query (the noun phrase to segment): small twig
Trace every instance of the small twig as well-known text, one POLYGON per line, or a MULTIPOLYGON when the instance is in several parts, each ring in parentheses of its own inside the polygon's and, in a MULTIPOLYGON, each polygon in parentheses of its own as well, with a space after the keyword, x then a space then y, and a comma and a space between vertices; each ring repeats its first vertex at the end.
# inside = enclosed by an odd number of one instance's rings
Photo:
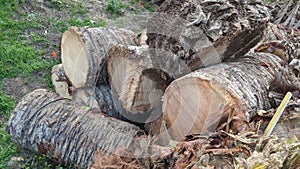
POLYGON ((279 119, 283 113, 283 112, 285 109, 288 103, 292 96, 292 93, 291 92, 287 92, 287 93, 283 99, 281 103, 277 109, 276 112, 268 125, 265 131, 264 132, 263 136, 267 136, 266 137, 270 136, 270 135, 274 129, 279 119))

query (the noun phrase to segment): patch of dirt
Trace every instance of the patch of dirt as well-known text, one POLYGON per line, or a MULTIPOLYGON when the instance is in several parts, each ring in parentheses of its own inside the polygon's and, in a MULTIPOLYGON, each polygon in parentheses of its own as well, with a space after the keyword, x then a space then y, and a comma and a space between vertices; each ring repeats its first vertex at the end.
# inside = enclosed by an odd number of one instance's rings
POLYGON ((7 78, 3 80, 2 89, 5 93, 13 97, 16 102, 20 101, 20 99, 28 93, 36 89, 40 89, 47 88, 47 85, 45 80, 41 78, 41 73, 36 73, 38 74, 33 74, 30 78, 20 77, 18 77, 10 79, 7 78))

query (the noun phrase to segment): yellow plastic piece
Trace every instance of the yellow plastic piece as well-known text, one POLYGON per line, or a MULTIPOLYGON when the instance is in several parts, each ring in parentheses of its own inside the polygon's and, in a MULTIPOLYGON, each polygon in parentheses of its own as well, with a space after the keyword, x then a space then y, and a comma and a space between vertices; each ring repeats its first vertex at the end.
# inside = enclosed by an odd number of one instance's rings
POLYGON ((292 96, 292 93, 290 92, 288 92, 285 96, 281 103, 277 109, 276 112, 271 120, 268 125, 265 131, 264 132, 263 136, 267 136, 266 137, 270 136, 278 121, 281 116, 282 116, 283 112, 292 96))
POLYGON ((265 169, 265 165, 263 164, 257 164, 252 168, 255 169, 265 169))

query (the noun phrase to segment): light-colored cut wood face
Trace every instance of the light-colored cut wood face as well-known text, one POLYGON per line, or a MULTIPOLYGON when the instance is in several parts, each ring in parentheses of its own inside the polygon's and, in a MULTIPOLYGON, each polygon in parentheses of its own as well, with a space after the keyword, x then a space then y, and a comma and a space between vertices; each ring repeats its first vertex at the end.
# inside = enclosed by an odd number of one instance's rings
POLYGON ((211 131, 215 130, 222 116, 224 105, 225 107, 225 100, 222 93, 226 93, 213 88, 207 81, 194 78, 188 78, 181 80, 177 81, 172 85, 168 88, 164 96, 163 117, 166 122, 168 129, 168 131, 173 139, 178 140, 182 140, 185 135, 211 131))
POLYGON ((53 66, 52 71, 51 80, 55 90, 57 94, 63 98, 66 98, 71 99, 71 97, 68 90, 68 86, 67 82, 63 81, 57 81, 58 78, 59 80, 59 78, 55 72, 58 71, 60 71, 58 70, 64 66, 61 64, 53 66))
POLYGON ((68 31, 64 33, 62 40, 62 46, 63 44, 62 51, 62 61, 66 75, 68 76, 74 87, 81 87, 85 85, 87 79, 89 67, 88 60, 84 45, 81 39, 79 34, 72 32, 68 31))

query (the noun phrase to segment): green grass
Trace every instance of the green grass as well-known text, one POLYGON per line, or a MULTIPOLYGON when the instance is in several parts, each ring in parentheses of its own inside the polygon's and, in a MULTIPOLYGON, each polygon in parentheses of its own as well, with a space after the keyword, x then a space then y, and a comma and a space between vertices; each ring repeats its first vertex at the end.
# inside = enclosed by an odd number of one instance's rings
POLYGON ((108 0, 106 7, 106 11, 111 14, 111 15, 116 16, 122 15, 122 9, 126 8, 125 7, 125 5, 119 0, 108 0))
MULTIPOLYGON (((40 53, 35 51, 33 47, 29 46, 29 42, 27 41, 26 37, 22 36, 23 31, 30 29, 36 29, 42 26, 38 23, 32 23, 32 21, 27 21, 23 19, 17 21, 10 18, 17 17, 13 14, 17 9, 17 3, 13 1, 0 0, 1 4, 4 4, 0 12, 0 18, 1 16, 0 25, 0 79, 0 84, 4 78, 10 78, 15 76, 21 74, 28 76, 35 71, 39 70, 52 65, 52 63, 47 61, 43 60, 40 53)), ((32 34, 33 41, 42 41, 37 35, 32 34)))
POLYGON ((2 169, 6 168, 6 162, 10 159, 11 155, 16 153, 17 152, 17 148, 15 147, 13 143, 10 139, 9 135, 7 134, 5 130, 5 126, 2 124, 0 124, 0 168, 2 169))
POLYGON ((64 3, 62 1, 58 0, 45 0, 49 2, 49 3, 48 7, 51 8, 55 8, 61 10, 62 10, 64 5, 63 6, 64 3))
MULTIPOLYGON (((9 135, 6 133, 5 129, 5 125, 2 123, 0 123, 0 168, 5 168, 6 165, 5 165, 8 160, 10 159, 11 155, 15 154, 17 150, 13 143, 10 139, 9 135)), ((13 99, 11 97, 7 96, 1 92, 0 93, 0 119, 8 119, 9 116, 11 112, 15 105, 15 103, 13 99)))
POLYGON ((15 106, 15 103, 12 97, 6 95, 2 92, 0 90, 0 118, 3 119, 8 119, 10 115, 11 112, 15 106))

